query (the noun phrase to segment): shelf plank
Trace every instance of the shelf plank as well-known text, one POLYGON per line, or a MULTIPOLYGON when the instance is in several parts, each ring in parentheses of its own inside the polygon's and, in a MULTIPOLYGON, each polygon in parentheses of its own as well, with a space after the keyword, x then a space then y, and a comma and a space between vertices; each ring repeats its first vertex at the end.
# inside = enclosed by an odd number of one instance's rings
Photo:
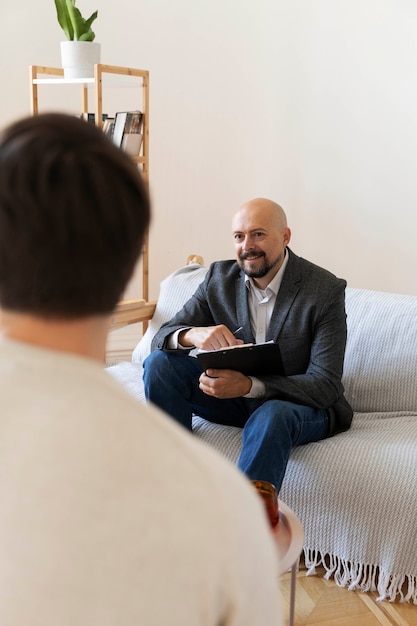
POLYGON ((136 299, 132 300, 126 300, 119 303, 113 313, 111 320, 110 330, 134 323, 148 321, 151 319, 155 311, 156 305, 156 301, 149 302, 143 299, 136 299))
POLYGON ((61 78, 45 78, 43 79, 34 79, 33 82, 35 84, 44 85, 48 84, 59 85, 68 84, 66 85, 94 84, 95 80, 94 78, 75 78, 71 79, 61 78))

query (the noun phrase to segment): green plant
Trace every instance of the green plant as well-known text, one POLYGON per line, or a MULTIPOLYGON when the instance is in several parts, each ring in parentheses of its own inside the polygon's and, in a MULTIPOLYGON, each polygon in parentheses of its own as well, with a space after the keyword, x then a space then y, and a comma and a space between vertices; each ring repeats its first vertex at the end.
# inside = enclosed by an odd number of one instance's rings
POLYGON ((87 19, 83 18, 78 8, 75 7, 75 0, 55 0, 55 4, 57 12, 57 19, 68 40, 89 41, 93 41, 95 37, 95 33, 91 30, 91 25, 98 15, 98 11, 93 12, 91 16, 87 19))

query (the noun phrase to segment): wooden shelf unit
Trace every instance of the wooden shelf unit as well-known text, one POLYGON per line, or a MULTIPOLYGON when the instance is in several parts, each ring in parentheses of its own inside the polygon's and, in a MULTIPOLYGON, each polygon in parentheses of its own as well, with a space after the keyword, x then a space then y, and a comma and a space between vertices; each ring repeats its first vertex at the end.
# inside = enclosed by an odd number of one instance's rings
MULTIPOLYGON (((142 99, 137 108, 143 112, 142 133, 143 137, 142 142, 141 156, 131 158, 140 166, 144 179, 148 184, 149 178, 149 74, 147 70, 103 64, 95 64, 93 78, 69 79, 64 78, 64 70, 61 68, 33 65, 29 67, 31 113, 35 115, 39 113, 39 88, 43 85, 53 85, 60 87, 67 85, 79 85, 81 89, 81 113, 89 113, 89 91, 93 91, 94 101, 95 124, 101 127, 102 123, 103 105, 103 75, 107 74, 117 76, 139 78, 139 87, 142 92, 142 99)), ((149 238, 147 233, 144 242, 142 257, 142 298, 137 300, 130 300, 120 302, 115 312, 111 325, 111 330, 132 323, 143 322, 143 331, 147 330, 147 320, 151 319, 155 304, 149 302, 149 238)), ((135 87, 133 80, 131 86, 135 87)))

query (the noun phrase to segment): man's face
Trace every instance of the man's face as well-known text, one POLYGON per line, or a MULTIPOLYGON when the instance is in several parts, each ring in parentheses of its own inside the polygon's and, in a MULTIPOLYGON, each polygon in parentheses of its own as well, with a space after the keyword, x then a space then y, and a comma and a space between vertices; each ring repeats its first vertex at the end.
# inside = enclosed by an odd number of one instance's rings
POLYGON ((273 207, 265 203, 257 203, 251 202, 242 207, 235 216, 233 222, 233 238, 238 264, 247 275, 253 278, 260 288, 265 288, 276 274, 281 266, 285 256, 285 248, 290 238, 290 232, 273 207))

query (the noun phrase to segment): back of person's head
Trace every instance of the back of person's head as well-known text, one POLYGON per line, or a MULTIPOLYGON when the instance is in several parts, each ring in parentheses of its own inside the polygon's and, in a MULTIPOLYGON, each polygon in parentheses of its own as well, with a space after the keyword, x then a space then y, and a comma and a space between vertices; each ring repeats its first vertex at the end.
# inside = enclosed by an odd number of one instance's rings
POLYGON ((137 167, 129 156, 115 146, 103 132, 92 124, 66 114, 50 113, 19 120, 4 130, 0 137, 0 306, 4 309, 51 318, 79 318, 110 313, 122 295, 140 254, 150 218, 150 208, 148 194, 137 167))

